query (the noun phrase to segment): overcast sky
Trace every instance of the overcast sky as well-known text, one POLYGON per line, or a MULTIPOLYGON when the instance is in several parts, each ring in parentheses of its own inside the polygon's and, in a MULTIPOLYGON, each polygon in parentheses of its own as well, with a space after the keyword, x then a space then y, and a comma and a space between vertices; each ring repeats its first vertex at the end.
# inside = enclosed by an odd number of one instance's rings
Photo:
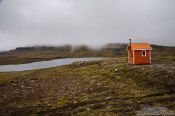
POLYGON ((167 45, 175 46, 175 0, 0 0, 0 50, 6 50, 13 49, 20 46, 43 45, 50 45, 73 44, 87 44, 93 46, 97 46, 109 43, 117 42, 124 43, 128 42, 128 38, 132 38, 134 42, 149 42, 154 44, 167 45))

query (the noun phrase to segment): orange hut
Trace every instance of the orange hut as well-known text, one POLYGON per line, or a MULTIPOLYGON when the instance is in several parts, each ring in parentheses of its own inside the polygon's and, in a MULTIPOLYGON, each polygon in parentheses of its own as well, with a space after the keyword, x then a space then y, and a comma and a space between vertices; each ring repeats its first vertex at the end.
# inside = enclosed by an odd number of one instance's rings
POLYGON ((131 39, 130 38, 130 42, 127 47, 128 55, 128 63, 135 64, 151 64, 151 54, 152 46, 151 48, 150 44, 146 43, 131 43, 131 39))

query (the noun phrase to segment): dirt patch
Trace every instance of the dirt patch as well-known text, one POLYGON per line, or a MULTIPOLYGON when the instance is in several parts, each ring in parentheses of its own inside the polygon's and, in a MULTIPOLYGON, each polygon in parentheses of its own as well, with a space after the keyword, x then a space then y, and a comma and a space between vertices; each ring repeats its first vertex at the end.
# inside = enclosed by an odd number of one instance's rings
POLYGON ((25 101, 46 99, 52 97, 50 98, 55 98, 63 96, 67 94, 73 94, 77 93, 81 91, 81 89, 76 83, 76 78, 70 77, 61 77, 57 78, 52 78, 48 80, 39 81, 37 80, 30 80, 17 82, 13 82, 0 86, 0 103, 2 106, 6 104, 20 101, 21 102, 25 101))

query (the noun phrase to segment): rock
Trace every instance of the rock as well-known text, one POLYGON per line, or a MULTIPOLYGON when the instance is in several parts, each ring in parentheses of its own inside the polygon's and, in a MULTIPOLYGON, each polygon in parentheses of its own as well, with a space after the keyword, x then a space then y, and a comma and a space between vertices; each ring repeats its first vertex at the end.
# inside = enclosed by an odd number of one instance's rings
POLYGON ((119 69, 115 69, 115 72, 119 71, 117 70, 119 69))
POLYGON ((122 84, 121 83, 120 88, 128 86, 126 84, 122 84))
POLYGON ((75 105, 77 102, 78 101, 74 101, 75 105))
POLYGON ((105 98, 108 100, 112 98, 113 97, 109 96, 105 98))
POLYGON ((91 109, 89 107, 85 109, 89 111, 91 109))
POLYGON ((90 84, 94 84, 95 82, 95 80, 91 80, 90 83, 90 84))
POLYGON ((21 85, 21 88, 24 88, 24 85, 21 85))

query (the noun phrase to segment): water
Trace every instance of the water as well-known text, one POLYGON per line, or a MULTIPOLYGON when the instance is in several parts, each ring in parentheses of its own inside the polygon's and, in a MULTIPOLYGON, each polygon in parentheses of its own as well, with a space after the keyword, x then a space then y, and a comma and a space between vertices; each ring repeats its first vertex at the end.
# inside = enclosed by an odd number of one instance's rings
POLYGON ((92 58, 69 58, 59 59, 47 61, 43 61, 30 63, 25 64, 9 65, 0 65, 0 72, 4 72, 15 71, 22 71, 26 70, 39 69, 52 67, 65 65, 75 63, 73 62, 84 61, 88 61, 97 60, 101 60, 104 58, 98 58, 94 57, 92 58))

